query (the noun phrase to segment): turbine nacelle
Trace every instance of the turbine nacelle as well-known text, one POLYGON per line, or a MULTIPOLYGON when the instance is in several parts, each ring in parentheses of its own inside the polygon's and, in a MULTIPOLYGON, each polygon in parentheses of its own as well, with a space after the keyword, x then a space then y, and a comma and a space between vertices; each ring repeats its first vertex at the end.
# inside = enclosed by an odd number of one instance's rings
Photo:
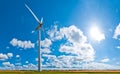
POLYGON ((39 23, 39 24, 36 28, 36 30, 38 30, 42 27, 43 23, 43 17, 42 17, 40 22, 39 23))

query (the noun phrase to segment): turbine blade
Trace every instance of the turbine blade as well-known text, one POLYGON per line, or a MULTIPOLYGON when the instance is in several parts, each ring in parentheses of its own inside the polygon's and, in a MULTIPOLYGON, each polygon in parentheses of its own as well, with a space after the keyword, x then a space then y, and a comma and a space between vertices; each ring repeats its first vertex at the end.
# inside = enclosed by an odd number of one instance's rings
POLYGON ((25 4, 26 7, 34 17, 38 23, 40 23, 39 19, 37 17, 33 12, 28 6, 28 5, 25 4))
POLYGON ((41 23, 43 23, 43 16, 41 19, 41 23))

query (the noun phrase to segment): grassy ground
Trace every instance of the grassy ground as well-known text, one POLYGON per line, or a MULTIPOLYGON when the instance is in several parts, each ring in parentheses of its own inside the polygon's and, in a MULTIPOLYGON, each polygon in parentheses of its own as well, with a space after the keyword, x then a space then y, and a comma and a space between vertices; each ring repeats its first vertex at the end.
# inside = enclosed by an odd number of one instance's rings
POLYGON ((40 72, 36 71, 0 71, 0 74, 120 74, 120 71, 44 71, 40 72))

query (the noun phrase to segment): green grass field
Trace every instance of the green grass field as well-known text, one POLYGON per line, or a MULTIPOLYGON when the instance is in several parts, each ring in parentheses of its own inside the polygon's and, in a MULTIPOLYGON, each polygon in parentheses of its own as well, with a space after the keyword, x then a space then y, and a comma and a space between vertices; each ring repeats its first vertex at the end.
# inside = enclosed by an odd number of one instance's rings
POLYGON ((111 72, 107 71, 44 71, 40 72, 36 71, 0 71, 0 74, 120 74, 120 71, 109 71, 111 72))

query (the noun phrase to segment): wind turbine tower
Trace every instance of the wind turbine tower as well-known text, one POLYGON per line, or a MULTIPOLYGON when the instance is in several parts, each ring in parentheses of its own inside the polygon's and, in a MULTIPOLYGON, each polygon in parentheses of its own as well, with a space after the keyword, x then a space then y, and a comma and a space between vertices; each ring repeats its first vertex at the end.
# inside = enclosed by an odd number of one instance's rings
POLYGON ((43 23, 43 19, 42 17, 40 22, 39 20, 35 14, 33 12, 28 6, 28 5, 25 4, 26 7, 30 12, 39 24, 36 28, 36 29, 38 32, 38 71, 42 71, 42 67, 41 56, 41 50, 40 52, 41 49, 40 44, 41 36, 41 32, 40 28, 42 28, 43 23))

